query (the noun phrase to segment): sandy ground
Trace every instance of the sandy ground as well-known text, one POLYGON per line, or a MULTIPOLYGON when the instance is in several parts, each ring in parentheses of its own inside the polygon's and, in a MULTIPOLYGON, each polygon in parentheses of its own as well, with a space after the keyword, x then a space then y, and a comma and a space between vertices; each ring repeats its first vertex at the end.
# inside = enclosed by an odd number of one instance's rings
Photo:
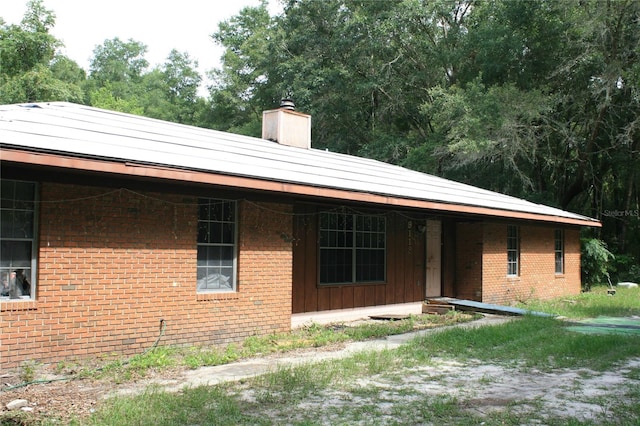
MULTIPOLYGON (((390 380, 385 376, 371 377, 358 384, 364 387, 374 386, 385 389, 388 395, 397 395, 397 400, 390 403, 402 403, 402 398, 409 398, 413 395, 448 395, 462 402, 476 414, 485 414, 516 405, 518 409, 527 410, 536 409, 551 417, 568 417, 580 420, 605 421, 609 405, 619 400, 632 383, 638 386, 637 371, 640 367, 640 357, 605 372, 594 372, 587 369, 571 370, 556 370, 552 373, 537 371, 526 371, 516 368, 473 362, 463 364, 443 359, 435 359, 431 365, 402 373, 402 380, 390 380), (630 377, 631 370, 636 368, 635 379, 630 377)), ((89 415, 103 399, 116 395, 132 395, 140 392, 150 385, 158 386, 168 391, 178 391, 185 387, 214 384, 258 375, 285 366, 345 357, 358 351, 395 348, 421 333, 435 331, 421 331, 382 339, 317 349, 309 349, 248 360, 223 366, 206 367, 195 370, 180 370, 166 371, 138 382, 118 384, 91 380, 56 381, 46 384, 35 384, 0 393, 0 410, 11 400, 24 399, 28 401, 27 407, 38 416, 58 416, 64 419, 89 415)), ((308 409, 329 405, 354 404, 353 398, 346 398, 341 390, 328 391, 321 396, 304 402, 308 409)), ((490 316, 461 326, 474 327, 499 323, 510 319, 490 316)), ((1 386, 19 383, 18 378, 8 373, 0 376, 1 386)), ((244 391, 244 397, 252 400, 251 389, 244 391)))

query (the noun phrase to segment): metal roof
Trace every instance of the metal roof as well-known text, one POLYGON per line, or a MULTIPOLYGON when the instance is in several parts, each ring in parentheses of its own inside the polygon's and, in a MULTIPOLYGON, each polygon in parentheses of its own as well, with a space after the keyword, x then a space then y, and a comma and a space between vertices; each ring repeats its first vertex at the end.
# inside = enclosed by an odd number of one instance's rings
POLYGON ((51 103, 0 105, 0 144, 3 149, 3 157, 7 157, 8 150, 17 150, 112 162, 164 167, 169 169, 254 179, 292 185, 357 194, 372 194, 389 204, 409 205, 413 202, 429 202, 444 212, 455 207, 479 208, 497 217, 518 217, 517 213, 525 213, 527 218, 584 225, 599 226, 599 221, 584 216, 374 160, 315 149, 305 149, 281 145, 267 140, 200 128, 64 102, 51 103))

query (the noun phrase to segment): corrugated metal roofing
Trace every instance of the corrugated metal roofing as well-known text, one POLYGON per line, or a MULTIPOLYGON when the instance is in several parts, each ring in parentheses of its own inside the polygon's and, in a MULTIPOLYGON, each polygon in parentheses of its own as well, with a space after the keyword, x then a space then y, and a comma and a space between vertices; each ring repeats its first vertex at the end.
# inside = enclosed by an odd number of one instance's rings
POLYGON ((285 146, 267 140, 189 126, 69 103, 47 103, 0 106, 0 144, 5 147, 77 157, 153 165, 308 186, 381 195, 394 198, 429 201, 453 205, 478 207, 509 212, 519 212, 599 224, 596 220, 569 212, 381 162, 374 160, 314 149, 304 149, 285 146))

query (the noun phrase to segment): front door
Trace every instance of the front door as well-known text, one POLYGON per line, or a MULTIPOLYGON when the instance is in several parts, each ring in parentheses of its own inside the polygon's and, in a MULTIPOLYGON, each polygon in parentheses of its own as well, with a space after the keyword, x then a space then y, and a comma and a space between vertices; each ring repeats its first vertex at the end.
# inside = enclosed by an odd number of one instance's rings
POLYGON ((441 242, 442 228, 441 221, 435 220, 427 220, 426 235, 426 297, 439 297, 442 295, 441 271, 441 242))

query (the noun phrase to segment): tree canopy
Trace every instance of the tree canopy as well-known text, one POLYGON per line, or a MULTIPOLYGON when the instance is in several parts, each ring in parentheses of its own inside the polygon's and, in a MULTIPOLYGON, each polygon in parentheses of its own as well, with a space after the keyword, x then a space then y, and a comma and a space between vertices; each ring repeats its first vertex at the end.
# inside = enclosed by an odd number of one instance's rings
POLYGON ((56 49, 61 43, 49 33, 55 22, 55 16, 52 11, 46 10, 43 6, 41 0, 31 0, 28 4, 28 9, 19 25, 7 25, 0 17, 0 102, 7 103, 60 100, 77 102, 82 100, 82 90, 75 81, 62 71, 62 64, 65 58, 56 55, 56 49))
MULTIPOLYGON (((213 37, 226 48, 222 69, 216 72, 218 84, 210 89, 214 110, 225 112, 219 116, 240 118, 242 125, 259 119, 252 112, 274 107, 281 96, 291 96, 302 110, 313 115, 313 146, 371 157, 589 215, 604 220, 603 235, 614 249, 640 257, 639 193, 639 159, 640 75, 638 70, 640 3, 632 0, 563 2, 559 0, 515 1, 475 0, 404 0, 377 2, 353 0, 288 0, 281 15, 269 18, 265 4, 244 10, 221 26, 213 37)), ((218 127, 230 124, 224 117, 218 127)))
POLYGON ((640 96, 640 2, 633 0, 567 2, 562 0, 513 1, 509 0, 282 0, 282 12, 271 17, 266 0, 256 7, 247 7, 212 31, 212 40, 224 48, 220 69, 208 70, 212 83, 205 98, 197 91, 202 82, 195 59, 185 52, 170 51, 164 64, 150 66, 145 57, 147 47, 138 41, 113 39, 97 45, 87 74, 71 60, 56 53, 60 43, 49 32, 55 24, 55 14, 43 7, 41 0, 31 0, 21 25, 0 25, 0 102, 66 100, 259 137, 262 110, 276 108, 281 98, 292 97, 299 109, 313 116, 313 147, 374 158, 599 218, 605 225, 598 236, 608 242, 610 249, 632 263, 640 259, 640 160, 639 156, 640 96))

